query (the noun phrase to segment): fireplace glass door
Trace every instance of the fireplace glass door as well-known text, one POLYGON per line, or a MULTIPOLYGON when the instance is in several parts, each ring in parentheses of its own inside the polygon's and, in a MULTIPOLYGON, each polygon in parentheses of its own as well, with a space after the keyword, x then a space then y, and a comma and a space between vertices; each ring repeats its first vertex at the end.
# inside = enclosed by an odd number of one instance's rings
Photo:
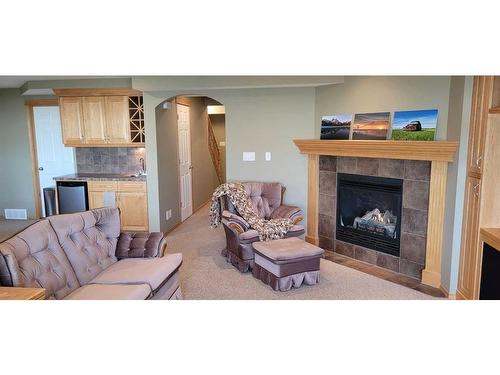
POLYGON ((337 209, 336 238, 340 240, 398 256, 400 251, 400 237, 402 202, 402 191, 403 181, 398 179, 348 174, 338 173, 337 178, 337 209))

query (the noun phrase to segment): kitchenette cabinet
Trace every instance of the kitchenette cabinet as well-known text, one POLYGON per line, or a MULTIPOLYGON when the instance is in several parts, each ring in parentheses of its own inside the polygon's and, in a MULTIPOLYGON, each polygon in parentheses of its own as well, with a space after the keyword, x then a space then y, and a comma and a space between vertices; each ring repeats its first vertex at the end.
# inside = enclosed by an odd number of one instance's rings
POLYGON ((144 110, 141 94, 131 90, 91 90, 59 89, 55 91, 59 98, 63 142, 66 146, 77 147, 144 147, 145 138, 144 131, 144 110))
POLYGON ((120 209, 121 221, 121 229, 125 231, 148 231, 148 216, 147 195, 146 182, 142 181, 88 181, 89 205, 90 209, 103 207, 107 205, 114 205, 120 209))

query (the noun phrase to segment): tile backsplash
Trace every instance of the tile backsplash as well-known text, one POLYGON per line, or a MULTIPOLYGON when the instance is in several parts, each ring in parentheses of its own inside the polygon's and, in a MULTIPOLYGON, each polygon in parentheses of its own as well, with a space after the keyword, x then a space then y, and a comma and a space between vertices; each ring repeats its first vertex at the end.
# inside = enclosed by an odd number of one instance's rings
POLYGON ((77 173, 96 173, 119 174, 133 174, 139 171, 141 167, 140 158, 145 158, 145 148, 127 147, 114 148, 97 147, 92 148, 75 148, 76 155, 77 173))

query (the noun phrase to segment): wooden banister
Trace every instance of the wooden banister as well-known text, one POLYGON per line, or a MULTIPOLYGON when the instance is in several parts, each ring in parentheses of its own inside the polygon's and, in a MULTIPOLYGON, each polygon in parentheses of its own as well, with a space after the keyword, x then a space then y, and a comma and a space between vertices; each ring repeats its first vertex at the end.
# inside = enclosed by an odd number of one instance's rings
POLYGON ((209 150, 216 172, 219 183, 221 184, 224 182, 222 173, 221 152, 216 138, 214 132, 212 124, 209 116, 207 114, 208 120, 208 140, 209 150))

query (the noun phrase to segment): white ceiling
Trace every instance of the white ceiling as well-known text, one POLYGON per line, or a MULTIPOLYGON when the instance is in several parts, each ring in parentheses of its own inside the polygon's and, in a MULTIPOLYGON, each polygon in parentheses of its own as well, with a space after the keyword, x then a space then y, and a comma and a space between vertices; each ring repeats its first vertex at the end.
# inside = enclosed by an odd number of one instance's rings
POLYGON ((0 88, 18 88, 28 81, 35 81, 56 80, 64 80, 88 78, 101 78, 103 77, 91 76, 42 76, 0 76, 0 88))

